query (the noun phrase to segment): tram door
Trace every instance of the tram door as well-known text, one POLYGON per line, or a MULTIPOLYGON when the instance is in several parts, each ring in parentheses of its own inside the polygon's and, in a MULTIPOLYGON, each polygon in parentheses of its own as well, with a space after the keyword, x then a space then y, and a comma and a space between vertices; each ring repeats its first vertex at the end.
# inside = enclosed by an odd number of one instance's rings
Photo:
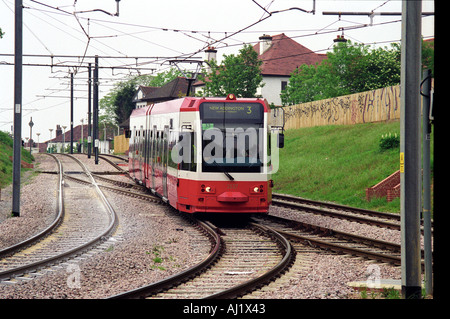
POLYGON ((132 137, 133 141, 132 142, 132 151, 131 155, 132 161, 131 159, 132 169, 132 173, 135 178, 136 178, 136 167, 135 169, 136 164, 135 162, 137 159, 136 148, 137 150, 137 133, 136 126, 134 126, 132 137))
POLYGON ((150 116, 147 116, 145 143, 145 154, 144 158, 145 164, 145 170, 144 174, 145 178, 145 186, 147 187, 151 187, 151 165, 150 159, 151 157, 152 135, 152 132, 150 128, 150 116))
POLYGON ((163 190, 163 195, 167 200, 168 196, 167 179, 168 159, 169 153, 168 155, 169 144, 168 146, 169 138, 169 126, 166 125, 164 128, 163 141, 162 165, 162 170, 163 174, 162 178, 163 190))
POLYGON ((152 139, 151 157, 151 161, 152 169, 151 168, 152 176, 152 189, 156 190, 155 171, 156 162, 157 152, 156 153, 157 147, 157 125, 153 126, 152 139))

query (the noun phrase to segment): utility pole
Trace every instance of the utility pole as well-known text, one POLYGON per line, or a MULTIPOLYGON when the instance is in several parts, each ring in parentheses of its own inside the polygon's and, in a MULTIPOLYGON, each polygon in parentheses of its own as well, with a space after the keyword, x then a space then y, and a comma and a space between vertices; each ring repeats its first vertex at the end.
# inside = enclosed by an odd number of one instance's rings
POLYGON ((29 121, 30 131, 29 147, 30 155, 32 152, 32 145, 33 141, 32 136, 32 128, 34 124, 32 120, 32 117, 30 117, 30 123, 29 121))
POLYGON ((95 164, 98 164, 98 149, 99 145, 98 134, 98 84, 98 56, 95 56, 94 72, 93 77, 93 99, 94 117, 93 130, 94 146, 95 164))
POLYGON ((405 299, 417 299, 421 297, 421 260, 420 231, 421 190, 420 139, 420 114, 421 42, 421 1, 402 1, 401 66, 401 106, 400 131, 401 135, 400 152, 401 200, 401 246, 402 294, 405 299))
POLYGON ((73 76, 73 72, 71 72, 70 75, 70 110, 70 132, 71 130, 70 139, 70 154, 73 154, 73 120, 74 122, 73 115, 73 80, 74 80, 73 76))
POLYGON ((21 162, 21 154, 22 140, 21 136, 22 124, 22 61, 23 48, 22 44, 23 40, 23 11, 22 0, 15 0, 15 53, 14 76, 14 131, 13 154, 13 185, 12 208, 12 216, 16 217, 20 217, 20 184, 21 162))
POLYGON ((431 169, 430 164, 430 151, 431 125, 429 116, 430 110, 431 88, 431 70, 428 69, 423 71, 423 76, 422 109, 423 150, 423 210, 424 238, 425 282, 426 295, 433 295, 433 278, 432 255, 431 215, 430 182, 431 169))
POLYGON ((81 149, 80 147, 81 153, 84 153, 84 118, 82 118, 81 121, 81 149))
POLYGON ((91 118, 92 114, 91 113, 91 88, 92 84, 91 73, 91 63, 89 63, 88 66, 88 157, 90 160, 91 156, 91 151, 92 137, 91 118))

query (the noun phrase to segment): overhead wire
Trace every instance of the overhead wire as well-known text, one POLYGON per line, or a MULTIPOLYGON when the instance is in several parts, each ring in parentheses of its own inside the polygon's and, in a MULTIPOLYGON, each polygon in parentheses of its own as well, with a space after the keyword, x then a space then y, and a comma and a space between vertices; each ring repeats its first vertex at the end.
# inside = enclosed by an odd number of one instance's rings
MULTIPOLYGON (((273 1, 265 8, 258 4, 255 0, 251 0, 269 15, 264 17, 265 13, 257 21, 250 24, 245 27, 233 32, 228 31, 186 30, 162 27, 157 27, 135 24, 125 23, 117 21, 110 21, 99 19, 91 19, 83 17, 76 17, 77 21, 81 28, 84 34, 88 39, 83 55, 81 65, 87 55, 88 48, 91 44, 89 39, 95 39, 95 41, 103 45, 125 57, 126 54, 100 41, 102 37, 132 36, 141 41, 144 39, 134 35, 141 33, 153 31, 176 32, 193 39, 206 44, 200 49, 192 53, 183 54, 182 52, 166 47, 165 48, 180 54, 178 57, 181 59, 187 59, 198 53, 200 53, 210 45, 218 45, 218 48, 233 46, 242 45, 243 41, 235 39, 235 36, 239 34, 261 32, 254 30, 248 30, 256 25, 264 21, 276 13, 285 12, 289 10, 295 10, 306 11, 299 8, 293 8, 269 12, 268 8, 273 2, 273 1), (86 31, 79 20, 86 19, 91 22, 103 27, 108 28, 118 33, 114 35, 102 36, 93 36, 89 34, 90 30, 86 31), (149 31, 123 32, 104 24, 111 24, 150 29, 149 31), (225 34, 217 39, 212 38, 212 34, 225 34), (239 44, 229 44, 224 42, 227 40, 237 41, 239 44), (197 38, 191 34, 198 34, 206 39, 197 38)), ((34 0, 29 1, 52 9, 52 11, 40 9, 33 7, 28 7, 47 15, 53 15, 55 14, 77 16, 75 14, 62 9, 62 7, 56 7, 34 0)), ((292 36, 289 38, 296 38, 336 32, 336 29, 329 29, 329 26, 319 29, 289 30, 295 32, 311 32, 315 31, 314 33, 304 34, 296 36, 292 36)), ((361 24, 358 26, 346 27, 346 30, 367 27, 368 25, 361 24)), ((391 0, 387 0, 381 5, 375 8, 373 11, 378 9, 391 0)), ((139 62, 139 65, 153 63, 148 61, 143 62, 139 62)), ((49 49, 45 47, 45 44, 41 43, 47 51, 51 53, 49 49)), ((322 49, 313 52, 320 52, 327 49, 322 49)), ((399 21, 385 22, 388 23, 394 23, 399 21)), ((280 59, 285 58, 288 56, 278 58, 280 59)), ((111 66, 113 65, 105 61, 104 61, 111 66)), ((131 63, 125 65, 131 66, 131 63)), ((150 42, 147 40, 148 43, 155 44, 150 42)), ((61 65, 64 62, 60 61, 61 65)), ((257 41, 249 43, 256 43, 257 41)), ((286 30, 280 30, 286 32, 286 30)), ((66 33, 72 35, 71 33, 66 33)))
MULTIPOLYGON (((201 52, 209 46, 220 43, 224 43, 225 46, 230 46, 229 44, 224 42, 224 40, 229 39, 240 33, 253 32, 261 32, 248 30, 255 25, 263 21, 275 13, 285 12, 291 10, 299 10, 305 12, 313 12, 298 8, 289 8, 270 12, 257 2, 252 0, 257 5, 270 15, 264 17, 264 14, 260 19, 246 27, 234 32, 226 31, 197 30, 183 29, 179 29, 164 27, 160 27, 144 25, 133 23, 126 23, 118 21, 110 21, 102 19, 89 18, 91 22, 103 22, 102 27, 107 27, 103 24, 114 24, 118 25, 136 27, 162 31, 170 31, 180 33, 200 41, 202 40, 188 34, 191 33, 198 33, 208 39, 212 39, 212 41, 208 41, 202 48, 190 54, 186 54, 186 59, 192 57, 192 55, 201 52), (211 37, 211 34, 221 34, 221 33, 226 35, 218 40, 211 37)), ((45 6, 69 14, 71 13, 60 8, 47 5, 45 6)), ((320 34, 322 30, 326 29, 327 27, 319 29, 316 29, 316 33, 320 34)), ((44 5, 41 2, 34 0, 29 1, 44 5)), ((387 3, 389 0, 374 9, 375 10, 387 3)), ((238 41, 241 46, 244 41, 235 40, 233 41, 238 41)), ((148 40, 137 37, 139 40, 148 41, 148 40)), ((88 19, 84 17, 80 17, 80 19, 88 19)), ((127 33, 120 32, 123 34, 121 35, 126 35, 127 33)), ((368 25, 360 24, 364 27, 368 25)), ((274 2, 272 1, 268 6, 274 2)), ((176 51, 174 49, 167 48, 176 51)), ((109 47, 111 49, 115 48, 109 47)), ((178 51, 177 53, 182 53, 178 51)))

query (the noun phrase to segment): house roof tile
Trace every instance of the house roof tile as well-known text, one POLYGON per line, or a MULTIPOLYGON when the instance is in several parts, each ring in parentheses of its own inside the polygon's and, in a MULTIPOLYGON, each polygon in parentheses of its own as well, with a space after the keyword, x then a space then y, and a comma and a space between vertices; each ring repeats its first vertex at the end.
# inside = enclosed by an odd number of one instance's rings
MULTIPOLYGON (((83 126, 83 135, 84 139, 88 139, 88 126, 89 125, 85 124, 84 125, 79 125, 74 127, 73 130, 73 138, 74 142, 79 142, 77 141, 81 140, 82 126, 83 126)), ((70 142, 71 135, 71 131, 69 130, 57 136, 52 139, 45 142, 46 143, 62 143, 64 140, 66 143, 70 142)), ((109 140, 114 139, 114 133, 107 125, 107 139, 109 140)), ((99 130, 103 131, 103 126, 101 126, 99 130)))
POLYGON ((289 76, 295 69, 303 64, 311 65, 320 62, 327 57, 325 54, 318 54, 305 47, 282 33, 278 35, 272 36, 272 44, 261 56, 259 53, 260 51, 260 42, 253 46, 255 50, 259 54, 259 58, 263 60, 262 70, 261 74, 266 75, 289 76))
POLYGON ((167 100, 171 100, 186 95, 189 82, 186 78, 182 77, 177 77, 177 78, 159 88, 152 90, 142 98, 143 101, 154 102, 162 102, 167 100))

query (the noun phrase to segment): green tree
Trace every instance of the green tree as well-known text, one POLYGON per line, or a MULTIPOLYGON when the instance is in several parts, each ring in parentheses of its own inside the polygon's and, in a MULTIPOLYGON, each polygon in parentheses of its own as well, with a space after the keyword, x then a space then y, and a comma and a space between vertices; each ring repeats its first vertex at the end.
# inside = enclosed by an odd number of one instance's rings
POLYGON ((210 63, 211 71, 205 76, 199 76, 199 79, 205 82, 204 94, 211 96, 225 96, 229 94, 234 94, 238 97, 255 97, 257 89, 263 86, 262 80, 261 69, 262 61, 258 59, 258 55, 251 45, 245 45, 239 52, 237 56, 233 54, 225 55, 223 61, 219 66, 214 59, 210 63))
POLYGON ((128 80, 117 83, 113 89, 99 101, 99 106, 102 112, 102 113, 99 117, 99 122, 110 124, 119 124, 128 119, 135 106, 132 101, 137 89, 139 85, 159 87, 169 82, 181 74, 177 69, 171 69, 170 70, 160 73, 155 76, 149 75, 145 75, 133 77, 128 80))
POLYGON ((177 69, 176 68, 172 68, 164 72, 159 73, 155 76, 154 76, 147 82, 140 84, 143 85, 155 87, 160 87, 180 76, 183 76, 181 72, 177 69))
POLYGON ((428 68, 426 69, 431 69, 433 78, 434 76, 434 40, 432 41, 423 41, 422 44, 422 65, 423 69, 428 68))
POLYGON ((381 48, 370 50, 369 46, 361 44, 354 44, 350 41, 343 43, 339 43, 335 45, 332 52, 327 53, 327 58, 319 64, 307 66, 303 65, 296 70, 291 74, 290 81, 286 89, 281 93, 281 97, 283 105, 289 105, 323 99, 370 90, 398 84, 400 80, 400 46, 395 44, 391 45, 391 49, 381 48))
POLYGON ((358 92, 366 91, 385 87, 399 84, 400 82, 401 65, 400 61, 401 55, 401 50, 400 45, 395 43, 391 45, 392 50, 388 50, 384 48, 380 48, 372 50, 365 56, 365 64, 361 70, 365 73, 363 77, 364 81, 358 89, 358 92))
POLYGON ((131 113, 135 106, 132 100, 134 95, 136 92, 136 85, 135 81, 128 81, 120 85, 120 89, 117 92, 115 96, 114 101, 115 121, 119 124, 128 119, 131 113))

